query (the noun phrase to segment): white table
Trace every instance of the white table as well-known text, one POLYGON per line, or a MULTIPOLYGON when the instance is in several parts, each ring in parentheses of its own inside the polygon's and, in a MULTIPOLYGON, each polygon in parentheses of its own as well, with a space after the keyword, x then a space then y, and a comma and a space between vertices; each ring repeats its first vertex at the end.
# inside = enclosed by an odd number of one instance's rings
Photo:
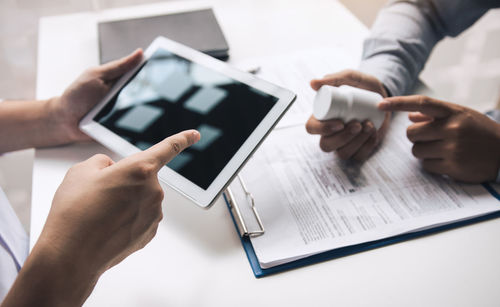
MULTIPOLYGON (((497 305, 500 300, 500 243, 500 220, 494 220, 302 268, 261 279, 254 278, 225 204, 220 199, 211 210, 205 211, 186 201, 168 189, 164 205, 164 218, 159 227, 157 235, 147 247, 131 256, 102 276, 86 304, 90 306, 224 306, 228 305, 247 306, 271 305, 326 306, 366 305, 393 306, 474 306, 497 305)), ((296 0, 219 0, 211 3, 230 45, 231 59, 235 61, 256 56, 277 55, 291 50, 332 46, 341 42, 348 51, 360 54, 362 41, 368 30, 338 2, 331 0, 300 1, 296 0)), ((37 97, 44 98, 58 95, 85 68, 98 63, 95 20, 104 14, 82 13, 73 15, 41 19, 39 32, 37 97)), ((65 173, 70 166, 97 153, 112 154, 99 145, 89 144, 37 150, 34 164, 31 233, 31 246, 37 240, 49 210, 52 198, 65 173)), ((187 0, 105 12, 104 17, 181 10, 201 4, 187 0)))

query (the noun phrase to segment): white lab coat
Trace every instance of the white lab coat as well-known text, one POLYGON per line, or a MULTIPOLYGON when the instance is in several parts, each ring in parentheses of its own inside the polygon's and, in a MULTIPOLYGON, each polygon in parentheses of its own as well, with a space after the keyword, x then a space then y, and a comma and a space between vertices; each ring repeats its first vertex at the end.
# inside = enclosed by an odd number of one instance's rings
POLYGON ((3 300, 10 288, 29 253, 29 239, 24 229, 2 189, 0 187, 0 302, 3 300))

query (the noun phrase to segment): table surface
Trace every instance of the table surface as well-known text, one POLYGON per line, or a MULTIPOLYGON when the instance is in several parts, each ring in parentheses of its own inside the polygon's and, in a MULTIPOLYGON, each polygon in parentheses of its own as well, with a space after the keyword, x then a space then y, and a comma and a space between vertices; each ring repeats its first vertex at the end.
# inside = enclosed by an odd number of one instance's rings
MULTIPOLYGON (((496 287, 500 282, 500 245, 497 238, 500 234, 500 220, 493 220, 301 268, 260 279, 254 277, 226 206, 221 198, 210 210, 200 209, 166 187, 166 196, 163 204, 164 218, 160 224, 157 235, 144 249, 132 255, 102 276, 85 305, 92 306, 162 306, 166 305, 203 306, 311 305, 316 306, 348 305, 419 306, 479 306, 498 305, 500 294, 496 287)), ((130 15, 155 14, 209 5, 213 7, 229 43, 232 62, 260 56, 277 55, 295 50, 338 46, 356 54, 361 54, 362 41, 368 30, 338 2, 331 0, 300 1, 296 0, 215 0, 211 2, 186 1, 164 3, 97 13, 93 12, 45 18, 40 20, 38 55, 37 98, 41 99, 57 95, 84 69, 98 63, 96 32, 96 20, 130 15)), ((70 166, 97 153, 105 153, 117 159, 111 152, 96 144, 79 144, 36 151, 34 164, 31 224, 31 246, 36 242, 47 216, 54 193, 70 166)))

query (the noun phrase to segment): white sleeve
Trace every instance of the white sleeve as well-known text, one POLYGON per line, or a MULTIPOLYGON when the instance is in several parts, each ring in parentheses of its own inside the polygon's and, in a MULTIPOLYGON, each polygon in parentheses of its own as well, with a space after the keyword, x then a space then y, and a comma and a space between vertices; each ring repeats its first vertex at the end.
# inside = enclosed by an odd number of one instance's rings
POLYGON ((0 302, 5 295, 6 295, 28 255, 29 251, 29 239, 22 225, 2 189, 0 187, 0 273, 0 302))
POLYGON ((0 275, 0 303, 1 303, 11 287, 15 280, 17 276, 18 272, 16 268, 16 264, 13 259, 11 255, 4 246, 0 243, 0 270, 1 274, 0 275))

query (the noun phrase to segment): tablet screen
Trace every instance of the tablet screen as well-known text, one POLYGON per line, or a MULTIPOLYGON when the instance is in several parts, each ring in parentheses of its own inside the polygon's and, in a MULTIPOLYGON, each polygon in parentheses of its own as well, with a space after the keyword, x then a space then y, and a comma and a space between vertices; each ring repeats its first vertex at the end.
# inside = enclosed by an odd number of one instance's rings
POLYGON ((135 75, 93 119, 140 149, 144 150, 171 135, 187 129, 197 129, 201 135, 201 140, 175 157, 167 166, 203 189, 206 190, 279 99, 199 64, 186 59, 163 49, 158 49, 145 63, 135 75))

